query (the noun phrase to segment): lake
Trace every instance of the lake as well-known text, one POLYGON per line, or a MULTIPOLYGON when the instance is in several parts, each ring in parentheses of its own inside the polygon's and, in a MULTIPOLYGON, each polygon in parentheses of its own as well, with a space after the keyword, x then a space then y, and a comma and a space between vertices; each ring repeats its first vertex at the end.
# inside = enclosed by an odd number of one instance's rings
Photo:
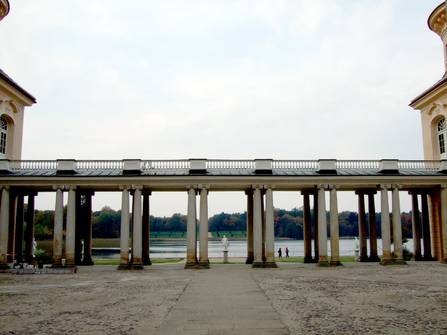
MULTIPOLYGON (((150 253, 150 258, 186 258, 186 240, 157 240, 151 240, 150 253)), ((283 251, 283 255, 285 255, 284 248, 289 247, 289 257, 304 256, 304 242, 301 240, 289 240, 279 239, 275 241, 275 255, 277 255, 277 250, 281 247, 283 251)), ((229 257, 246 257, 247 253, 247 244, 245 240, 230 240, 229 253, 229 257)), ((93 248, 93 258, 119 258, 119 248, 93 248)), ((354 252, 356 243, 355 239, 340 239, 340 256, 354 256, 354 252)), ((209 241, 209 258, 223 257, 223 247, 221 241, 209 241)), ((409 251, 413 251, 413 242, 411 238, 404 245, 409 251)), ((380 238, 377 242, 378 248, 378 254, 382 255, 382 243, 380 238)), ((328 240, 328 251, 330 256, 330 244, 328 240)), ((368 248, 369 250, 369 241, 368 248)))

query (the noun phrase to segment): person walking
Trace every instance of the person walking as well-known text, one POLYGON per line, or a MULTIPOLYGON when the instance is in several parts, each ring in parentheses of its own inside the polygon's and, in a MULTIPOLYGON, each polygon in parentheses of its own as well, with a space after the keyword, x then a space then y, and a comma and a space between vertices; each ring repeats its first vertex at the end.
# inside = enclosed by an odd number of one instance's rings
POLYGON ((281 258, 282 258, 282 251, 280 247, 278 250, 278 257, 281 258))
POLYGON ((289 258, 289 250, 287 246, 285 249, 286 258, 289 258))

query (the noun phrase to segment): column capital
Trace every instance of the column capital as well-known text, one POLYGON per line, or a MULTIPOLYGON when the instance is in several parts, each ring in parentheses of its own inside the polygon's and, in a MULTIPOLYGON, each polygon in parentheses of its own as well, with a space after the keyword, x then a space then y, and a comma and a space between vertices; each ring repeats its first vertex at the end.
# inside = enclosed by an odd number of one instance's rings
POLYGON ((128 191, 131 187, 132 186, 126 185, 120 185, 119 188, 121 191, 127 190, 128 191))
POLYGON ((8 190, 9 191, 10 190, 10 186, 8 185, 4 185, 6 186, 1 186, 0 189, 3 190, 8 190))
POLYGON ((253 189, 248 189, 244 191, 245 193, 245 195, 253 195, 253 189))
POLYGON ((378 185, 378 188, 381 190, 388 190, 392 188, 392 185, 388 184, 382 184, 378 185))
POLYGON ((68 190, 73 191, 71 190, 75 190, 77 189, 77 185, 67 185, 64 187, 68 190))
POLYGON ((275 189, 276 185, 262 185, 262 188, 265 190, 270 189, 274 190, 272 189, 275 189))
POLYGON ((52 189, 57 191, 58 190, 62 190, 63 192, 64 188, 64 185, 54 185, 53 184, 52 189))
POLYGON ((145 195, 146 195, 150 196, 152 193, 153 192, 149 189, 145 188, 142 189, 142 194, 145 195))
POLYGON ((132 188, 134 190, 141 190, 139 191, 143 190, 143 186, 141 185, 132 185, 131 189, 132 188))
POLYGON ((447 189, 447 184, 441 184, 440 187, 442 189, 447 189))
POLYGON ((201 184, 197 185, 197 188, 201 190, 206 189, 204 190, 208 190, 210 189, 210 185, 208 184, 201 184))
POLYGON ((252 189, 254 190, 258 189, 262 189, 262 185, 252 185, 252 189))
POLYGON ((325 184, 318 184, 317 186, 316 184, 317 189, 322 190, 320 189, 327 190, 329 187, 329 185, 325 184))
POLYGON ((398 189, 398 190, 402 188, 402 185, 398 184, 394 184, 390 186, 392 187, 390 188, 394 189, 398 189))
POLYGON ((328 184, 330 185, 327 185, 329 190, 337 190, 338 189, 338 185, 328 184))

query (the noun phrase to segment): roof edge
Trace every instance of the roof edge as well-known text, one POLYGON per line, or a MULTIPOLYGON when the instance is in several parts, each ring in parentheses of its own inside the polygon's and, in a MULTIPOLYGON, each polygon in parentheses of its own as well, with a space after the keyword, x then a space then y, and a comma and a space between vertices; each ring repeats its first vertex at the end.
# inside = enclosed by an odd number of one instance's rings
POLYGON ((32 103, 33 104, 37 102, 36 98, 24 89, 10 77, 4 72, 0 69, 0 79, 2 79, 5 81, 15 89, 18 91, 31 101, 32 103))

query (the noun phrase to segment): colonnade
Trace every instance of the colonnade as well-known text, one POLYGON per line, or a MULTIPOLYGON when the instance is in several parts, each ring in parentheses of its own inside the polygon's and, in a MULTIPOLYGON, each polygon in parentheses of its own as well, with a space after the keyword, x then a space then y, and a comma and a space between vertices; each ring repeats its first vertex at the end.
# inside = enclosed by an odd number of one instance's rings
MULTIPOLYGON (((63 256, 68 266, 79 264, 92 265, 92 201, 93 191, 78 188, 74 186, 58 186, 53 187, 55 194, 55 209, 53 239, 53 267, 61 267, 63 256), (65 244, 63 235, 64 213, 64 194, 68 194, 65 235, 65 244)), ((376 215, 374 195, 380 191, 381 206, 382 264, 403 264, 402 228, 399 193, 400 185, 380 185, 375 189, 361 189, 357 191, 359 210, 359 261, 380 261, 378 253, 376 215), (388 196, 391 192, 391 220, 388 196), (368 216, 365 210, 365 195, 368 203, 368 216), (367 238, 369 234, 369 254, 367 252, 367 238)), ((311 189, 302 190, 303 208, 304 261, 308 263, 313 262, 323 266, 340 264, 339 246, 339 228, 337 194, 337 185, 320 184, 311 189), (329 194, 329 217, 326 210, 326 198, 329 194), (313 214, 310 205, 311 195, 313 200, 313 214), (312 256, 312 236, 314 241, 314 252, 312 256), (328 237, 330 241, 330 252, 328 248, 328 237)), ((18 262, 32 262, 34 207, 36 192, 28 192, 2 187, 1 192, 0 221, 0 267, 4 268, 14 260, 18 262), (28 200, 26 212, 24 202, 26 196, 28 200)), ((144 265, 150 265, 149 245, 150 241, 149 204, 150 190, 138 185, 121 186, 122 201, 121 206, 120 261, 119 269, 143 269, 144 265)), ((246 263, 256 267, 275 267, 273 185, 254 185, 245 191, 247 198, 247 254, 246 263)), ((187 228, 187 248, 185 268, 209 268, 208 245, 208 204, 209 186, 197 185, 187 187, 188 199, 187 228), (201 244, 197 252, 197 235, 201 244), (197 217, 197 201, 199 206, 199 217, 197 217)), ((429 205, 428 198, 430 190, 413 190, 409 192, 412 198, 412 216, 415 260, 433 260, 432 250, 434 225, 434 213, 440 210, 440 219, 444 226, 447 222, 447 186, 440 189, 440 202, 446 206, 429 205), (419 197, 421 204, 421 211, 419 207, 419 197)), ((441 255, 447 255, 447 229, 438 229, 442 246, 441 255)), ((438 255, 437 259, 444 259, 438 255)))

